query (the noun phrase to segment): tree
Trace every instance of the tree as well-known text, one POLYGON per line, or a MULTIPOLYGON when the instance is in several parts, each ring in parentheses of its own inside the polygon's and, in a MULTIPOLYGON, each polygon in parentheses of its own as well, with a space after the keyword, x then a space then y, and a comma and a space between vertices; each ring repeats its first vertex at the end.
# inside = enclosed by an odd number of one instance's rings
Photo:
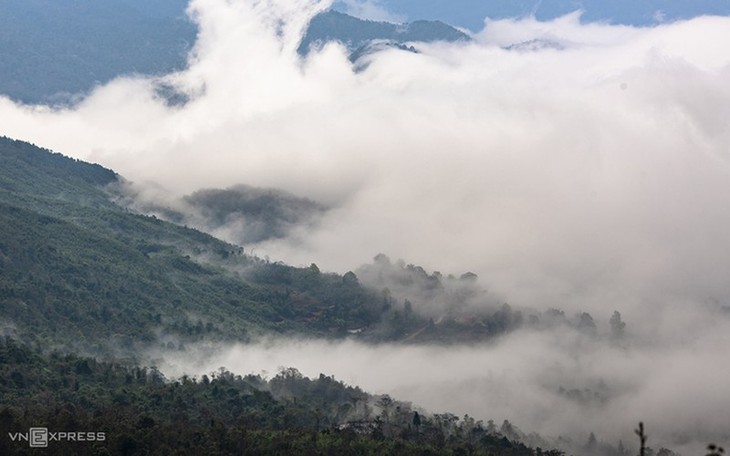
POLYGON ((354 272, 350 271, 349 271, 343 275, 342 279, 343 283, 353 285, 357 285, 359 282, 357 277, 354 272))
POLYGON ((390 258, 386 255, 382 253, 380 253, 374 257, 374 263, 383 266, 391 267, 391 262, 390 258))
POLYGON ((421 423, 421 419, 419 413, 416 411, 415 410, 413 417, 412 423, 418 434, 421 423))
POLYGON ((615 311, 610 319, 611 336, 616 339, 622 338, 624 334, 626 324, 621 320, 621 314, 617 311, 615 311))
POLYGON ((710 444, 707 448, 708 452, 707 456, 722 456, 726 453, 723 447, 720 447, 714 444, 710 444))
POLYGON ((385 394, 379 398, 379 399, 376 403, 382 410, 381 414, 385 419, 386 423, 389 423, 390 414, 390 410, 394 403, 393 399, 389 395, 385 394))
POLYGON ((635 430, 635 434, 640 437, 640 456, 645 456, 646 454, 646 444, 647 436, 644 431, 644 426, 643 422, 639 422, 639 427, 635 430))
POLYGON ((585 452, 588 454, 594 454, 596 451, 598 447, 598 443, 595 434, 591 432, 587 441, 584 447, 585 452))
POLYGON ((404 304, 404 312, 406 317, 408 318, 412 315, 413 311, 411 300, 405 299, 404 304))
POLYGON ((511 440, 518 440, 520 437, 520 433, 516 427, 506 419, 505 419, 502 424, 500 428, 499 432, 506 437, 511 440))
POLYGON ((496 434, 498 430, 497 429, 496 424, 493 422, 495 421, 491 419, 487 421, 487 427, 486 429, 489 434, 496 434))
POLYGON ((597 328, 595 323, 591 315, 586 312, 584 312, 579 315, 578 329, 583 332, 589 334, 595 334, 597 328))
POLYGON ((472 272, 466 272, 460 276, 460 280, 463 281, 473 283, 477 281, 478 279, 478 275, 472 272))

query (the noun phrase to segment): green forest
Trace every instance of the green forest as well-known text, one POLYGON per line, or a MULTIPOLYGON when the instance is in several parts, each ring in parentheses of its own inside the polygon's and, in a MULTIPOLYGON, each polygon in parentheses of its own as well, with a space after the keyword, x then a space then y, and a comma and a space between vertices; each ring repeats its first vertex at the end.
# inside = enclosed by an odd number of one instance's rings
MULTIPOLYGON (((56 431, 91 430, 105 433, 103 442, 59 442, 48 447, 49 454, 152 454, 159 455, 182 454, 272 454, 352 454, 369 455, 392 454, 419 455, 533 455, 533 451, 522 444, 510 441, 491 423, 485 424, 467 416, 462 419, 449 414, 427 416, 387 396, 376 397, 324 375, 314 380, 304 377, 294 369, 287 369, 270 379, 250 375, 242 377, 223 370, 198 378, 165 379, 157 370, 115 362, 107 362, 56 352, 42 355, 8 338, 0 341, 0 426, 4 432, 21 433, 40 423, 56 431)), ((0 454, 34 454, 32 449, 13 442, 0 438, 0 454)), ((544 455, 559 455, 559 451, 543 451, 544 455)))
POLYGON ((298 268, 248 255, 241 247, 223 242, 199 231, 134 212, 117 203, 122 178, 110 170, 62 156, 19 141, 0 139, 0 291, 0 320, 14 336, 32 345, 59 345, 97 355, 123 350, 132 357, 141 347, 158 341, 160 332, 184 343, 203 339, 215 341, 244 341, 266 334, 299 335, 340 339, 350 337, 375 343, 387 341, 449 343, 489 339, 526 324, 541 324, 555 320, 554 315, 524 315, 503 303, 479 315, 459 313, 459 307, 473 292, 472 275, 465 274, 458 278, 429 274, 417 266, 392 264, 381 255, 359 274, 387 276, 390 280, 375 287, 363 285, 354 272, 339 274, 322 272, 316 265, 298 268), (413 285, 440 298, 447 290, 454 299, 452 316, 437 321, 417 310, 419 305, 392 297, 389 287, 413 285))

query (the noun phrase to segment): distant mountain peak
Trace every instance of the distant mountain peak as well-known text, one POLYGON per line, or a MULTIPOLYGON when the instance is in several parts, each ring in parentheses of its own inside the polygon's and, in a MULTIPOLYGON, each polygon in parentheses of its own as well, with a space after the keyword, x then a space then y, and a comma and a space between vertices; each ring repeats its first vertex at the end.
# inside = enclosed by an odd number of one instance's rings
POLYGON ((411 42, 423 42, 446 41, 451 42, 472 40, 469 35, 451 26, 440 21, 430 21, 422 20, 400 24, 360 19, 335 10, 328 10, 318 15, 313 18, 298 49, 299 55, 306 55, 312 47, 333 41, 341 43, 346 46, 352 56, 364 54, 363 50, 370 49, 373 43, 391 42, 391 46, 411 50, 404 44, 411 42))
POLYGON ((556 41, 544 39, 534 39, 525 41, 509 45, 505 47, 506 50, 528 52, 540 51, 545 49, 564 50, 566 46, 556 41))

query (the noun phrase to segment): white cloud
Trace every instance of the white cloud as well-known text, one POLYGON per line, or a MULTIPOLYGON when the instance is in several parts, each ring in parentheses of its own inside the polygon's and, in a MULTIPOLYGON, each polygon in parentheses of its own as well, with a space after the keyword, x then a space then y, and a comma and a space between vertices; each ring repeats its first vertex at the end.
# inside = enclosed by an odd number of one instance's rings
POLYGON ((316 378, 321 372, 374 394, 388 394, 400 400, 409 401, 431 413, 449 412, 486 421, 492 419, 499 424, 506 418, 525 432, 537 432, 546 438, 568 437, 580 448, 592 431, 603 441, 616 445, 621 439, 628 448, 636 446, 633 431, 639 421, 646 422, 651 437, 649 445, 657 450, 663 446, 700 455, 707 442, 728 439, 726 424, 730 418, 730 400, 724 393, 730 374, 724 362, 729 327, 726 321, 706 322, 705 331, 695 333, 692 342, 680 344, 653 343, 622 347, 582 336, 564 328, 558 331, 518 332, 489 345, 461 346, 366 345, 350 341, 342 342, 275 340, 199 353, 191 346, 186 354, 163 354, 166 361, 160 368, 169 376, 209 374, 222 367, 242 375, 250 373, 272 377, 283 367, 296 367, 305 375, 316 378))

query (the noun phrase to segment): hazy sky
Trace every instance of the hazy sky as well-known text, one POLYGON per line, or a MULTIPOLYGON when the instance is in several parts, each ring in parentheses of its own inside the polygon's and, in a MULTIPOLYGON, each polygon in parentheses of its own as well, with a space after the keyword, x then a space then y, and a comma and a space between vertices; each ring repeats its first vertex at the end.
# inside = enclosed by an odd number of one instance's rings
MULTIPOLYGON (((154 95, 155 78, 120 79, 96 90, 75 108, 56 110, 41 106, 21 106, 0 98, 0 133, 111 167, 141 186, 156 182, 178 196, 206 187, 226 187, 241 183, 278 188, 334 206, 317 228, 295 231, 289 238, 252 247, 257 254, 338 272, 356 268, 380 252, 447 273, 477 272, 481 283, 517 305, 591 311, 596 319, 605 322, 614 310, 620 310, 641 344, 625 357, 614 348, 567 348, 527 337, 504 342, 494 360, 518 356, 514 366, 498 374, 531 387, 539 378, 528 360, 579 356, 590 363, 592 354, 606 363, 575 378, 579 385, 596 376, 651 370, 651 382, 629 373, 626 387, 648 402, 635 414, 666 421, 673 416, 727 420, 730 401, 721 386, 730 380, 725 356, 729 288, 730 209, 730 18, 706 17, 647 28, 581 23, 576 14, 541 23, 533 19, 489 21, 471 43, 417 45, 418 54, 388 48, 368 57, 370 65, 355 73, 342 47, 332 44, 302 60, 295 52, 307 19, 328 6, 327 2, 270 0, 258 1, 193 0, 188 11, 201 28, 199 39, 186 71, 161 78, 194 98, 186 106, 169 107, 154 95)), ((490 353, 476 350, 457 358, 464 365, 490 353)), ((624 402, 612 406, 618 418, 624 402)), ((535 421, 521 416, 522 427, 535 421)))
POLYGON ((357 16, 373 20, 409 21, 423 19, 443 21, 453 25, 477 31, 483 27, 485 17, 496 19, 516 17, 534 16, 541 20, 549 20, 576 11, 582 11, 585 19, 589 21, 600 21, 616 24, 648 25, 705 15, 730 15, 730 0, 613 0, 609 1, 601 0, 340 0, 335 2, 335 7, 357 16))

